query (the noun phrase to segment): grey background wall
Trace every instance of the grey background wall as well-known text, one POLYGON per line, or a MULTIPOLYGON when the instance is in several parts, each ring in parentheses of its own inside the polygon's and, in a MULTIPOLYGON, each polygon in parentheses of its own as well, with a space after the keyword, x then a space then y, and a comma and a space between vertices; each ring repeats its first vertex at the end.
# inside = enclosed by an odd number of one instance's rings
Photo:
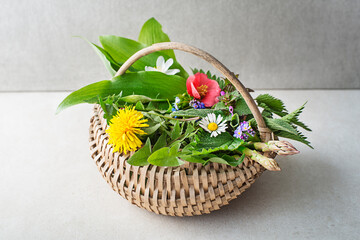
MULTIPOLYGON (((1 0, 0 11, 0 91, 24 91, 73 90, 92 82, 109 78, 107 71, 91 48, 82 40, 71 36, 80 35, 98 43, 97 35, 112 34, 136 39, 142 25, 149 17, 154 17, 159 21, 172 40, 187 43, 206 50, 215 56, 232 70, 240 74, 240 79, 250 88, 360 88, 360 1, 329 0, 325 1, 271 0, 262 1, 250 0, 237 0, 227 1, 223 0, 203 1, 188 0, 176 1, 129 1, 109 0, 105 1, 67 0, 1 0)), ((179 52, 178 58, 188 71, 190 65, 211 69, 207 64, 196 58, 179 52)))

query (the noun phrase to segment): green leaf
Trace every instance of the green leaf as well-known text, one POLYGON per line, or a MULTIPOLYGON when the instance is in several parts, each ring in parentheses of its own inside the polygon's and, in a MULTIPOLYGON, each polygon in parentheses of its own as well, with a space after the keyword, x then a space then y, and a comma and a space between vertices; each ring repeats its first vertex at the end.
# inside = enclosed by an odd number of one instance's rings
POLYGON ((296 133, 298 134, 294 134, 284 131, 276 131, 273 133, 277 136, 292 139, 303 143, 313 149, 313 148, 310 144, 310 143, 304 135, 299 132, 296 133))
POLYGON ((303 128, 308 131, 311 131, 311 129, 303 123, 299 121, 298 117, 302 112, 305 106, 306 102, 302 105, 302 106, 291 113, 286 115, 287 116, 283 116, 282 119, 290 123, 292 123, 303 128))
POLYGON ((114 60, 112 58, 104 49, 97 45, 93 43, 92 43, 85 38, 78 36, 81 38, 91 45, 97 54, 101 59, 103 62, 106 68, 113 77, 118 69, 119 69, 120 65, 114 60), (116 66, 117 69, 114 69, 113 66, 116 66))
POLYGON ((171 139, 174 140, 180 137, 181 134, 181 130, 179 121, 176 121, 176 122, 173 129, 171 133, 171 139))
POLYGON ((206 161, 202 159, 202 158, 198 156, 184 155, 180 155, 179 157, 184 160, 189 162, 198 163, 205 164, 206 162, 206 161))
POLYGON ((224 113, 220 110, 208 109, 190 109, 186 110, 181 110, 173 112, 170 114, 173 118, 175 116, 188 118, 193 117, 206 117, 209 113, 213 113, 216 115, 222 114, 224 113))
POLYGON ((149 156, 148 161, 151 164, 158 166, 168 166, 170 167, 179 166, 186 163, 179 158, 179 154, 180 143, 179 143, 170 148, 169 147, 165 147, 158 150, 154 152, 149 156))
POLYGON ((149 138, 147 138, 147 140, 144 146, 135 152, 127 161, 130 165, 137 166, 144 166, 149 164, 149 162, 147 160, 151 153, 151 143, 149 138))
POLYGON ((117 111, 117 110, 113 104, 114 104, 114 98, 108 97, 104 102, 99 96, 98 101, 99 103, 104 112, 104 117, 107 121, 108 126, 109 125, 112 118, 116 115, 117 111))
POLYGON ((247 105, 247 104, 243 98, 241 97, 237 100, 236 101, 235 107, 234 109, 234 113, 236 113, 240 116, 252 114, 251 111, 247 105))
POLYGON ((140 102, 140 101, 136 103, 135 108, 137 110, 141 111, 145 110, 145 108, 142 102, 140 102))
POLYGON ((143 127, 143 131, 149 135, 150 135, 157 131, 162 125, 162 123, 159 123, 155 124, 155 125, 144 128, 143 127))
POLYGON ((167 140, 167 135, 166 133, 162 133, 162 134, 158 139, 153 147, 153 152, 154 152, 159 149, 165 147, 167 145, 166 138, 167 140))
POLYGON ((236 155, 237 156, 232 156, 225 154, 221 156, 227 163, 228 165, 233 166, 237 166, 243 162, 245 156, 244 154, 240 155, 242 156, 240 157, 236 155))
POLYGON ((169 100, 165 99, 153 99, 143 95, 128 95, 130 96, 125 96, 118 99, 127 103, 134 104, 138 102, 145 103, 152 102, 150 101, 161 102, 166 102, 169 100))
POLYGON ((265 110, 264 111, 271 113, 275 113, 277 115, 282 117, 288 114, 286 113, 288 112, 277 111, 269 107, 264 103, 261 103, 257 105, 265 110))
MULTIPOLYGON (((107 35, 99 37, 100 41, 103 47, 111 56, 116 62, 124 62, 134 54, 138 51, 148 46, 147 45, 130 39, 125 38, 112 35, 107 35)), ((135 62, 132 66, 135 69, 140 71, 144 70, 146 66, 150 66, 154 67, 156 65, 156 61, 159 56, 163 56, 166 61, 170 57, 160 52, 155 52, 148 55, 144 56, 135 62)), ((174 62, 170 69, 179 69, 180 71, 179 75, 186 79, 187 79, 188 75, 186 72, 178 62, 174 60, 174 62)))
MULTIPOLYGON (((166 42, 170 42, 170 39, 167 34, 165 34, 162 30, 162 26, 155 18, 151 18, 146 22, 145 22, 140 32, 138 39, 138 41, 149 46, 155 43, 166 42)), ((164 51, 160 51, 175 60, 176 60, 175 55, 173 50, 162 50, 164 51)))
POLYGON ((266 124, 268 128, 272 130, 273 131, 283 131, 287 132, 291 134, 297 135, 298 133, 296 129, 289 123, 286 121, 282 119, 276 119, 268 118, 264 118, 266 124))
POLYGON ((149 72, 141 71, 134 73, 127 73, 121 76, 116 77, 111 80, 106 80, 94 83, 84 87, 72 93, 63 100, 62 103, 58 106, 57 113, 68 107, 78 104, 87 102, 88 103, 97 103, 98 97, 104 98, 105 97, 123 92, 123 96, 126 96, 134 94, 143 95, 152 98, 157 98, 173 100, 175 95, 186 91, 185 79, 179 76, 173 75, 168 75, 158 72, 149 72), (170 83, 172 87, 169 87, 170 83))
POLYGON ((203 132, 205 133, 198 134, 198 139, 195 143, 195 144, 188 146, 182 150, 192 154, 193 156, 198 155, 203 155, 208 154, 219 151, 233 151, 237 149, 242 145, 245 144, 243 140, 237 138, 233 138, 229 133, 223 133, 214 138, 215 137, 210 137, 210 134, 203 132))
POLYGON ((213 157, 208 160, 211 162, 223 164, 228 164, 228 163, 225 159, 218 157, 213 157))
POLYGON ((282 112, 287 112, 286 108, 285 108, 284 104, 281 100, 274 97, 268 94, 261 94, 263 95, 259 95, 255 100, 257 101, 258 105, 262 103, 263 103, 269 107, 271 109, 275 111, 282 112))
POLYGON ((215 148, 219 147, 223 145, 227 145, 228 146, 233 142, 234 138, 227 132, 222 133, 219 135, 215 137, 210 137, 211 134, 207 132, 202 132, 197 135, 198 136, 198 140, 196 144, 196 148, 199 149, 205 148, 206 149, 215 148))
POLYGON ((236 112, 234 115, 233 113, 233 117, 232 115, 230 121, 230 126, 234 128, 236 128, 240 123, 240 119, 238 114, 236 112))

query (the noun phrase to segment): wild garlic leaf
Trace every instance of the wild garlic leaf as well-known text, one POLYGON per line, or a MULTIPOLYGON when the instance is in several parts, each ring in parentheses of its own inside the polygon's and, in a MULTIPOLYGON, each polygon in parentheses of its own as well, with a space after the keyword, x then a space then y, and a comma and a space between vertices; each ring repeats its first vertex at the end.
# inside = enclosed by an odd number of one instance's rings
MULTIPOLYGON (((144 23, 140 32, 138 39, 138 41, 149 46, 155 43, 166 42, 170 42, 170 39, 167 34, 162 31, 162 25, 154 18, 150 18, 149 20, 144 23)), ((175 55, 173 50, 163 50, 161 52, 176 60, 175 55)))
MULTIPOLYGON (((134 54, 140 50, 148 46, 148 45, 130 39, 112 35, 106 35, 104 36, 100 36, 99 39, 104 49, 110 54, 113 59, 117 62, 123 63, 128 59, 134 54)), ((148 55, 144 56, 135 62, 132 66, 136 71, 140 71, 144 70, 146 66, 155 67, 158 56, 163 56, 165 60, 169 59, 170 57, 162 52, 155 52, 148 55)), ((179 69, 181 72, 176 74, 186 79, 188 78, 188 74, 175 59, 171 69, 179 69)))
POLYGON ((137 166, 144 166, 149 164, 149 162, 147 160, 149 156, 151 153, 151 145, 150 138, 147 138, 145 145, 134 153, 127 161, 130 165, 137 166))
MULTIPOLYGON (((105 98, 109 96, 123 92, 123 96, 133 95, 131 94, 143 95, 155 99, 157 98, 173 100, 175 95, 182 93, 186 91, 186 80, 180 76, 174 75, 168 75, 158 72, 152 72, 141 71, 134 73, 129 73, 116 77, 111 80, 105 80, 88 85, 68 95, 58 106, 57 113, 71 106, 82 103, 97 103, 98 97, 105 98), (168 86, 171 81, 171 87, 168 86)), ((164 103, 166 108, 167 110, 167 103, 164 103)), ((160 105, 161 103, 155 103, 160 105)))

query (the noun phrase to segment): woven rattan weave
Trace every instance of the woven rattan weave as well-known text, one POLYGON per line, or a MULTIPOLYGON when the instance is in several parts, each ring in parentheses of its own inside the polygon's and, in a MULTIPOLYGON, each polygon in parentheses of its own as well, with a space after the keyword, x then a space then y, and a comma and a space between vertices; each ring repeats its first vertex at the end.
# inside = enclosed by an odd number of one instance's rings
MULTIPOLYGON (((95 105, 93 116, 90 123, 90 145, 91 155, 103 177, 115 191, 133 204, 158 214, 177 216, 189 216, 205 214, 218 209, 222 206, 228 204, 230 200, 234 199, 248 188, 249 188, 265 169, 260 165, 246 156, 243 163, 236 167, 215 163, 211 163, 205 166, 188 162, 180 167, 160 167, 151 165, 139 167, 129 165, 126 161, 130 156, 112 152, 112 146, 108 144, 108 136, 106 132, 107 124, 103 116, 103 111, 99 105, 95 105)), ((159 43, 143 49, 136 53, 125 62, 115 76, 124 74, 129 67, 139 58, 156 51, 168 49, 176 49, 191 53, 209 62, 228 78, 235 87, 241 94, 247 103, 255 118, 262 141, 268 141, 271 137, 271 131, 267 128, 258 108, 250 95, 233 73, 211 55, 197 48, 180 43, 169 42, 171 43, 159 43)))
POLYGON ((159 214, 177 216, 186 216, 199 215, 213 211, 218 209, 222 206, 228 204, 230 200, 234 199, 244 191, 249 188, 265 169, 257 163, 246 157, 243 163, 237 167, 233 167, 223 164, 211 163, 205 166, 200 164, 188 163, 179 167, 159 167, 151 165, 141 167, 131 166, 126 162, 127 156, 123 156, 118 153, 112 153, 112 147, 108 143, 108 137, 105 131, 107 126, 106 121, 103 117, 103 112, 99 106, 95 104, 94 115, 91 119, 90 130, 90 145, 91 155, 105 180, 109 183, 111 187, 123 197, 132 203, 140 207, 159 214))

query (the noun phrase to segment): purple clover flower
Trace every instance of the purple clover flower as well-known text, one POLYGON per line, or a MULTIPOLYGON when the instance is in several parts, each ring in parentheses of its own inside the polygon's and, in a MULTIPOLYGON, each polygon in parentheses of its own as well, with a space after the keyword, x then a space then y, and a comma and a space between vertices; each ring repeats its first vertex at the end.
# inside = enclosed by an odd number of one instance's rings
POLYGON ((225 91, 221 91, 220 94, 220 96, 224 96, 226 94, 225 91))

